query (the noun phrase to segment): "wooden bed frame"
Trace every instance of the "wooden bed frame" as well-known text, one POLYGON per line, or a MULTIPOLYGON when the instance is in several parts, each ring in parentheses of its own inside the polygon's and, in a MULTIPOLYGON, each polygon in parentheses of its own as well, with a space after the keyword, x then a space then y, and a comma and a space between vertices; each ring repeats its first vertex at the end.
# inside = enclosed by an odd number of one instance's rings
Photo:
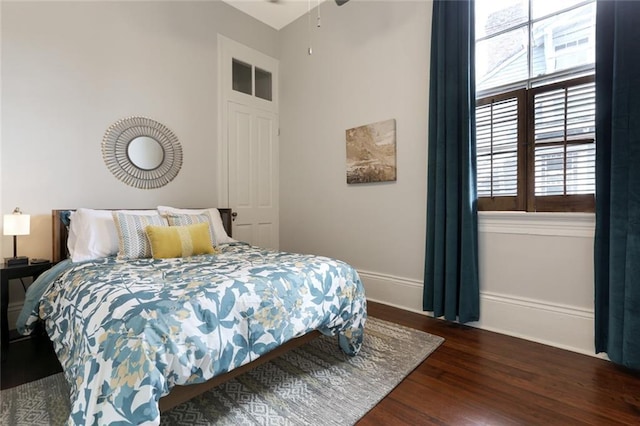
MULTIPOLYGON (((224 374, 212 378, 206 382, 184 386, 176 385, 169 394, 159 399, 159 407, 161 412, 168 411, 176 406, 193 398, 260 365, 280 356, 289 351, 305 344, 320 336, 320 332, 313 331, 307 334, 289 341, 251 362, 224 374)), ((54 209, 52 213, 52 223, 53 245, 52 260, 55 264, 67 258, 67 247, 68 229, 61 220, 61 213, 75 209, 54 209)), ((220 213, 224 227, 228 235, 232 237, 232 211, 228 208, 219 208, 220 213)))

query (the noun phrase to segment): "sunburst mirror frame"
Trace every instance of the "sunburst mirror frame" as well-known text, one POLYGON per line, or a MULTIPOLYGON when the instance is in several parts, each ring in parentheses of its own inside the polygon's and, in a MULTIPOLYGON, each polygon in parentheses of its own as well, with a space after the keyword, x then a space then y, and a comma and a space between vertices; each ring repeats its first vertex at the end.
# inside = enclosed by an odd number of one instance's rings
POLYGON ((176 177, 181 168, 183 159, 181 146, 178 139, 171 130, 162 124, 146 117, 132 116, 118 121, 107 129, 102 142, 102 152, 103 158, 108 168, 115 177, 128 185, 142 189, 155 189, 166 185, 176 177), (163 151, 162 159, 157 166, 151 169, 142 168, 135 164, 129 154, 129 145, 138 137, 150 137, 161 146, 163 151))

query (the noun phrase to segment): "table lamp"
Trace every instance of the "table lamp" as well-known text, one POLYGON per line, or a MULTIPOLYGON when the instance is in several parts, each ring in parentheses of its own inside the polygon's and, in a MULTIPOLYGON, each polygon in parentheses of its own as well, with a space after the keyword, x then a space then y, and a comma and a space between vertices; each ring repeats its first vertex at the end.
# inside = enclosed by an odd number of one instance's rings
POLYGON ((9 235, 13 236, 13 258, 5 258, 5 262, 6 266, 26 265, 29 261, 28 257, 24 256, 17 256, 17 235, 29 235, 30 231, 30 215, 22 213, 18 207, 16 207, 12 214, 5 214, 3 221, 3 235, 9 235))

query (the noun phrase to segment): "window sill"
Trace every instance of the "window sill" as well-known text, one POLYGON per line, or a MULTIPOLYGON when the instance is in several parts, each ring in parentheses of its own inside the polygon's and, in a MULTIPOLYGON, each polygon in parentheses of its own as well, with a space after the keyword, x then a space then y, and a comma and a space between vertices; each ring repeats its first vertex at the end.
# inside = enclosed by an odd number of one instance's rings
POLYGON ((534 213, 515 211, 480 211, 478 215, 478 231, 488 233, 515 234, 593 238, 595 226, 595 213, 561 213, 539 212, 534 213))

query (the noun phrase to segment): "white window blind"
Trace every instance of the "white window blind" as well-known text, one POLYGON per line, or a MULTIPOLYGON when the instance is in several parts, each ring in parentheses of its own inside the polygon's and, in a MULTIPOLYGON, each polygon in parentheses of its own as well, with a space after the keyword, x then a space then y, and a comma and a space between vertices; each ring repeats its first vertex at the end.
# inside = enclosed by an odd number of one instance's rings
POLYGON ((533 128, 535 147, 535 196, 589 194, 595 193, 595 84, 592 82, 576 86, 564 87, 534 94, 534 124, 533 128))
POLYGON ((510 98, 497 101, 492 100, 487 104, 476 107, 477 184, 479 197, 512 196, 517 195, 518 158, 517 152, 518 144, 518 98, 510 98))

